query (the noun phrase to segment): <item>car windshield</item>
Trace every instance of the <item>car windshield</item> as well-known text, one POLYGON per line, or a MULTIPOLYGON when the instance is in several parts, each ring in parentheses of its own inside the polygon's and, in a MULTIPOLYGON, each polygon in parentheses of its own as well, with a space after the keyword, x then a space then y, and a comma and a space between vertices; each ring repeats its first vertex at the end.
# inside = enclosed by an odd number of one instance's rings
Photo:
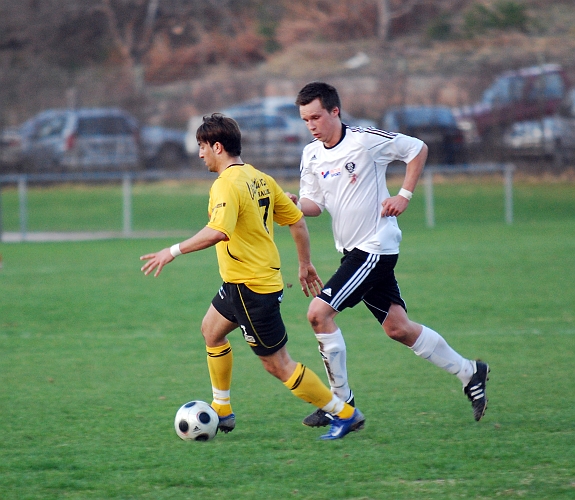
POLYGON ((104 116, 100 117, 89 117, 79 118, 78 123, 78 136, 113 135, 128 135, 132 133, 130 125, 126 119, 122 117, 117 117, 104 116))
POLYGON ((524 83, 524 79, 516 76, 505 76, 497 79, 484 93, 481 101, 483 104, 492 105, 498 103, 506 103, 518 100, 520 99, 523 91, 524 83))
POLYGON ((404 114, 404 120, 406 125, 413 126, 423 126, 436 125, 453 126, 456 124, 455 119, 451 111, 446 108, 411 108, 409 109, 405 109, 404 114))
POLYGON ((294 104, 288 104, 277 107, 277 113, 282 116, 299 120, 301 119, 299 108, 294 104))
POLYGON ((249 116, 236 117, 235 119, 240 129, 247 130, 252 129, 282 128, 286 128, 286 123, 280 116, 262 115, 247 115, 249 116))

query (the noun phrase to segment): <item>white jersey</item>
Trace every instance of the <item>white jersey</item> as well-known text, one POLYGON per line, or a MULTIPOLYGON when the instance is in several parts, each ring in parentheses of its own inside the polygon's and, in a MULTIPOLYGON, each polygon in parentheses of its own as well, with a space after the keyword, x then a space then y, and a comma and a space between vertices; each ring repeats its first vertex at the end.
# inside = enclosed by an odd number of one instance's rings
POLYGON ((417 156, 424 143, 418 139, 397 133, 392 133, 372 128, 367 129, 343 125, 343 137, 337 145, 327 149, 321 141, 315 140, 304 148, 300 168, 301 175, 300 188, 300 198, 306 198, 317 204, 322 210, 327 209, 332 219, 332 227, 336 247, 339 252, 356 248, 370 253, 381 254, 399 254, 399 244, 401 240, 401 233, 395 217, 381 217, 382 202, 390 196, 386 183, 386 170, 390 162, 398 159, 407 163, 417 156))

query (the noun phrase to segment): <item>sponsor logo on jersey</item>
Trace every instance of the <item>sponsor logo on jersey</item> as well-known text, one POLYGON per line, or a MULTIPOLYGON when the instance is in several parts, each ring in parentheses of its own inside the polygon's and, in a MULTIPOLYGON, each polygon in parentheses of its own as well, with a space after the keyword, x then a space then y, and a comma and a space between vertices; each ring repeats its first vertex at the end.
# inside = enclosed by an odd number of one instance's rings
POLYGON ((328 177, 336 177, 340 175, 341 175, 341 169, 340 167, 336 167, 336 168, 326 171, 322 171, 321 174, 324 179, 328 177))
POLYGON ((313 161, 317 161, 317 158, 315 154, 314 154, 310 160, 310 162, 313 161))

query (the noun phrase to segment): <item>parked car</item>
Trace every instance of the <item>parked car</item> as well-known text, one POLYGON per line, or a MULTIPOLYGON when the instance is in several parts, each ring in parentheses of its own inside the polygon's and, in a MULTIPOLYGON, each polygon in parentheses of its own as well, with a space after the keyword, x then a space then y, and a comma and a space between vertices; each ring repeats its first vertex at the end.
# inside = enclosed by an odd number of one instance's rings
POLYGON ((428 163, 451 164, 464 162, 466 155, 464 131, 459 126, 450 107, 440 106, 404 106, 389 109, 383 117, 382 128, 391 132, 398 132, 421 139, 429 148, 428 163))
POLYGON ((472 121, 480 138, 484 141, 489 141, 498 145, 504 129, 513 123, 520 121, 533 120, 546 116, 550 116, 556 113, 568 88, 568 82, 565 72, 561 66, 556 64, 546 64, 539 66, 529 67, 503 73, 486 89, 480 102, 474 105, 460 108, 455 111, 456 118, 461 121, 472 121))
POLYGON ((186 140, 186 132, 182 130, 157 126, 142 126, 140 129, 140 136, 142 156, 147 168, 160 168, 169 169, 185 167, 188 163, 189 158, 186 149, 185 138, 186 140))
POLYGON ((300 124, 279 115, 253 114, 232 116, 237 122, 242 132, 242 154, 246 160, 257 165, 280 168, 299 165, 302 151, 307 141, 302 137, 300 124))
POLYGON ((513 123, 503 135, 503 144, 510 155, 518 157, 544 158, 551 159, 557 167, 575 158, 575 89, 570 91, 555 115, 550 117, 545 117, 538 120, 530 120, 513 123))
POLYGON ((24 168, 29 171, 69 171, 107 169, 131 169, 138 168, 140 164, 139 139, 139 130, 136 120, 126 112, 113 108, 84 108, 80 109, 56 109, 43 111, 20 127, 21 152, 24 168))
POLYGON ((0 134, 0 173, 11 172, 18 170, 22 161, 22 145, 20 129, 17 127, 10 127, 1 131, 0 134))
MULTIPOLYGON (((299 165, 302 149, 312 138, 300 116, 298 107, 294 103, 295 97, 276 96, 249 100, 220 110, 221 113, 236 120, 242 133, 242 155, 244 159, 259 166, 273 168, 280 168, 299 165)), ((197 129, 202 122, 202 116, 192 116, 189 121, 186 137, 186 149, 189 155, 197 155, 198 147, 195 136, 197 129)))
MULTIPOLYGON (((242 132, 243 153, 246 159, 258 165, 273 167, 295 166, 299 165, 302 150, 304 146, 312 140, 312 136, 300 116, 299 109, 295 104, 296 96, 270 96, 266 97, 251 99, 223 109, 220 112, 235 119, 238 123, 242 132)), ((190 118, 185 141, 188 154, 197 155, 198 147, 195 135, 197 129, 202 122, 202 116, 197 115, 190 118)), ((354 126, 376 126, 374 121, 358 119, 342 111, 342 117, 345 123, 354 126)))

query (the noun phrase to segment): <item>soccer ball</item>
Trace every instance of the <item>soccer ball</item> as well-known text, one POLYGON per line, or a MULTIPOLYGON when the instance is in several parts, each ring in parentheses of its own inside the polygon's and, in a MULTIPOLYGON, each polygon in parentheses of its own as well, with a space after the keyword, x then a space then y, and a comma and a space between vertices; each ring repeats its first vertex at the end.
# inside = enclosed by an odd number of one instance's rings
POLYGON ((219 418, 216 412, 208 403, 201 401, 190 401, 179 408, 176 414, 174 424, 176 433, 182 440, 191 441, 207 441, 214 438, 218 430, 219 418))

